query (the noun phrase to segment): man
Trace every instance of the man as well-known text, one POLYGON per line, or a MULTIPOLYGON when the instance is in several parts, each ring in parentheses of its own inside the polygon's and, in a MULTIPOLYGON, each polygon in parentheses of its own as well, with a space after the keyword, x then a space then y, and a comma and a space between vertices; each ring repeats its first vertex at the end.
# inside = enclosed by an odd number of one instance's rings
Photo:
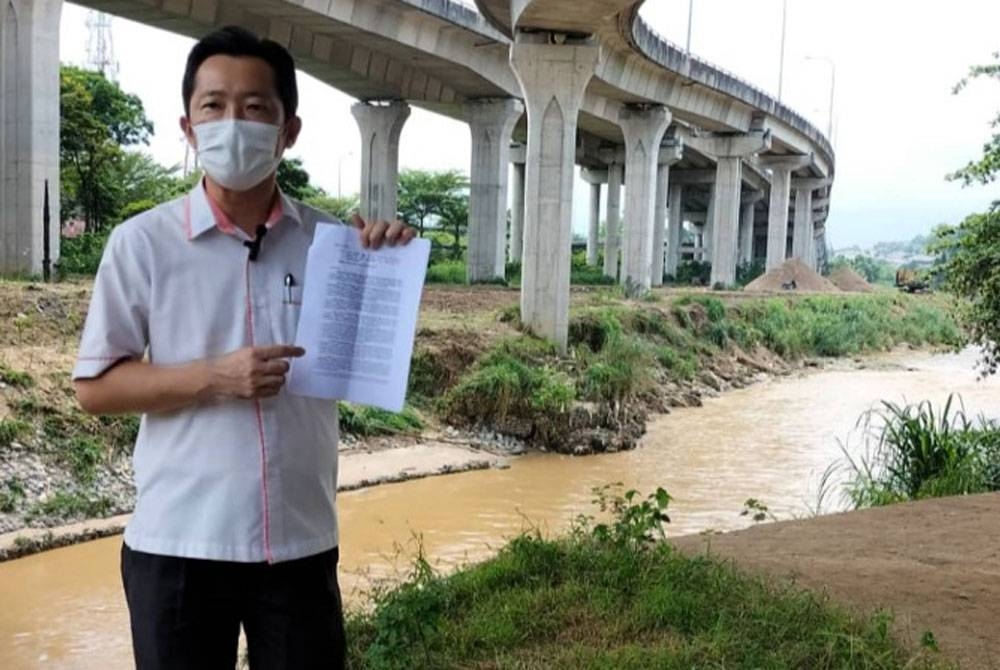
MULTIPOLYGON (((338 537, 336 514, 337 414, 331 402, 290 395, 284 388, 289 358, 304 354, 294 343, 306 257, 316 223, 331 218, 288 197, 276 187, 276 169, 284 150, 294 145, 300 131, 294 63, 284 47, 231 26, 204 37, 190 52, 182 88, 185 112, 180 125, 203 165, 205 177, 189 194, 124 222, 111 234, 97 277, 73 377, 81 406, 90 413, 143 413, 133 461, 138 494, 134 515, 125 532, 121 567, 138 669, 234 668, 240 625, 246 632, 251 669, 342 668, 345 654, 342 612, 336 573, 338 537)), ((415 232, 400 223, 366 222, 354 215, 362 244, 370 248, 410 242, 415 232)))

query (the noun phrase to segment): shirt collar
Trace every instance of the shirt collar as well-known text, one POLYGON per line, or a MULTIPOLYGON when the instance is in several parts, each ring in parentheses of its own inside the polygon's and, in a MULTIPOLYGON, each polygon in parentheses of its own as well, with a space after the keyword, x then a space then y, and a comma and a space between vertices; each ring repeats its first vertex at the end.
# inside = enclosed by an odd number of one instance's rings
MULTIPOLYGON (((237 227, 221 209, 212 200, 206 189, 203 179, 198 182, 185 199, 184 208, 184 225, 187 238, 192 240, 214 227, 225 233, 246 239, 250 239, 241 229, 237 227)), ((265 224, 269 229, 287 218, 297 224, 302 224, 300 212, 293 200, 278 188, 278 196, 265 224)))

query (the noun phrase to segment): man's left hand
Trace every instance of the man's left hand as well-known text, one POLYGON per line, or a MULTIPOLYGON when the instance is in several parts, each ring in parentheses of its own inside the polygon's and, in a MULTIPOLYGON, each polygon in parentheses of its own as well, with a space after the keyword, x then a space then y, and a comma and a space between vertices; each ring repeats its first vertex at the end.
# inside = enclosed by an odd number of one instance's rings
POLYGON ((390 222, 379 220, 366 221, 357 213, 353 213, 352 218, 352 225, 359 230, 360 241, 363 248, 376 250, 384 244, 389 246, 404 245, 416 237, 416 230, 400 221, 390 222))

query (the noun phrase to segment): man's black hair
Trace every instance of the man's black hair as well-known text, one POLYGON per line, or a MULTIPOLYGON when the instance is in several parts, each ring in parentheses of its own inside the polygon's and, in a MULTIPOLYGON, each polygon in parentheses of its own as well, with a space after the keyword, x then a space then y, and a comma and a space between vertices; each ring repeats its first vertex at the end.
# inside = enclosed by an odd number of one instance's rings
POLYGON ((267 39, 262 39, 248 30, 237 26, 226 26, 207 35, 197 42, 189 54, 182 83, 182 93, 185 113, 190 117, 190 103, 195 85, 196 73, 203 62, 210 57, 219 54, 239 57, 243 56, 260 58, 269 64, 273 70, 276 89, 284 107, 285 119, 289 120, 295 116, 298 102, 298 95, 294 62, 287 50, 278 43, 267 39))

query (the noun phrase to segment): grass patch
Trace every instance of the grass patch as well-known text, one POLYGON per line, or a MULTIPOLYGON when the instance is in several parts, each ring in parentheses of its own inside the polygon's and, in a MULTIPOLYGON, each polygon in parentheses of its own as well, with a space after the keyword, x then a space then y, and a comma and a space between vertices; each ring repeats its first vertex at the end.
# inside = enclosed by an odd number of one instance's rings
POLYGON ((24 500, 26 493, 23 483, 18 477, 14 476, 5 480, 0 488, 0 512, 5 513, 11 513, 15 511, 19 503, 24 500))
POLYGON ((942 408, 936 410, 929 400, 905 406, 883 401, 880 408, 865 413, 859 422, 867 446, 865 454, 857 459, 847 457, 846 464, 850 478, 845 488, 846 497, 857 509, 933 497, 979 493, 1000 490, 1000 423, 981 417, 974 419, 968 417, 956 396, 950 396, 942 408))
POLYGON ((34 386, 35 381, 29 373, 21 371, 17 371, 3 364, 0 364, 0 382, 12 387, 24 389, 34 386))
POLYGON ((32 427, 30 423, 15 417, 10 417, 0 420, 0 447, 7 447, 22 437, 29 435, 31 433, 32 427))
POLYGON ((550 365, 555 356, 555 349, 550 343, 527 336, 521 336, 501 341, 481 357, 468 373, 443 395, 440 406, 445 416, 456 422, 477 422, 485 420, 502 420, 512 414, 527 420, 549 416, 556 417, 567 412, 575 396, 575 389, 568 376, 550 365))
POLYGON ((30 520, 40 517, 55 517, 63 519, 105 517, 113 510, 114 502, 110 497, 101 495, 94 491, 80 488, 66 488, 59 490, 52 496, 46 500, 33 504, 26 515, 26 519, 30 520))
POLYGON ((865 616, 848 613, 820 595, 739 573, 731 564, 705 556, 687 557, 654 540, 663 533, 669 496, 662 489, 642 500, 634 491, 602 500, 612 519, 599 525, 585 518, 568 537, 551 540, 532 533, 515 538, 492 559, 445 576, 436 575, 421 555, 417 557, 410 579, 394 589, 376 595, 374 611, 347 615, 349 665, 358 670, 397 670, 413 668, 627 669, 688 668, 953 668, 926 648, 914 655, 898 645, 891 635, 891 616, 881 613, 865 616))
POLYGON ((467 274, 465 262, 460 260, 449 260, 437 262, 427 268, 425 283, 464 284, 467 282, 467 274))
POLYGON ((364 406, 343 402, 338 402, 338 411, 340 432, 365 437, 382 435, 409 434, 418 432, 426 426, 424 422, 414 409, 406 406, 400 413, 390 412, 379 408, 364 406))

